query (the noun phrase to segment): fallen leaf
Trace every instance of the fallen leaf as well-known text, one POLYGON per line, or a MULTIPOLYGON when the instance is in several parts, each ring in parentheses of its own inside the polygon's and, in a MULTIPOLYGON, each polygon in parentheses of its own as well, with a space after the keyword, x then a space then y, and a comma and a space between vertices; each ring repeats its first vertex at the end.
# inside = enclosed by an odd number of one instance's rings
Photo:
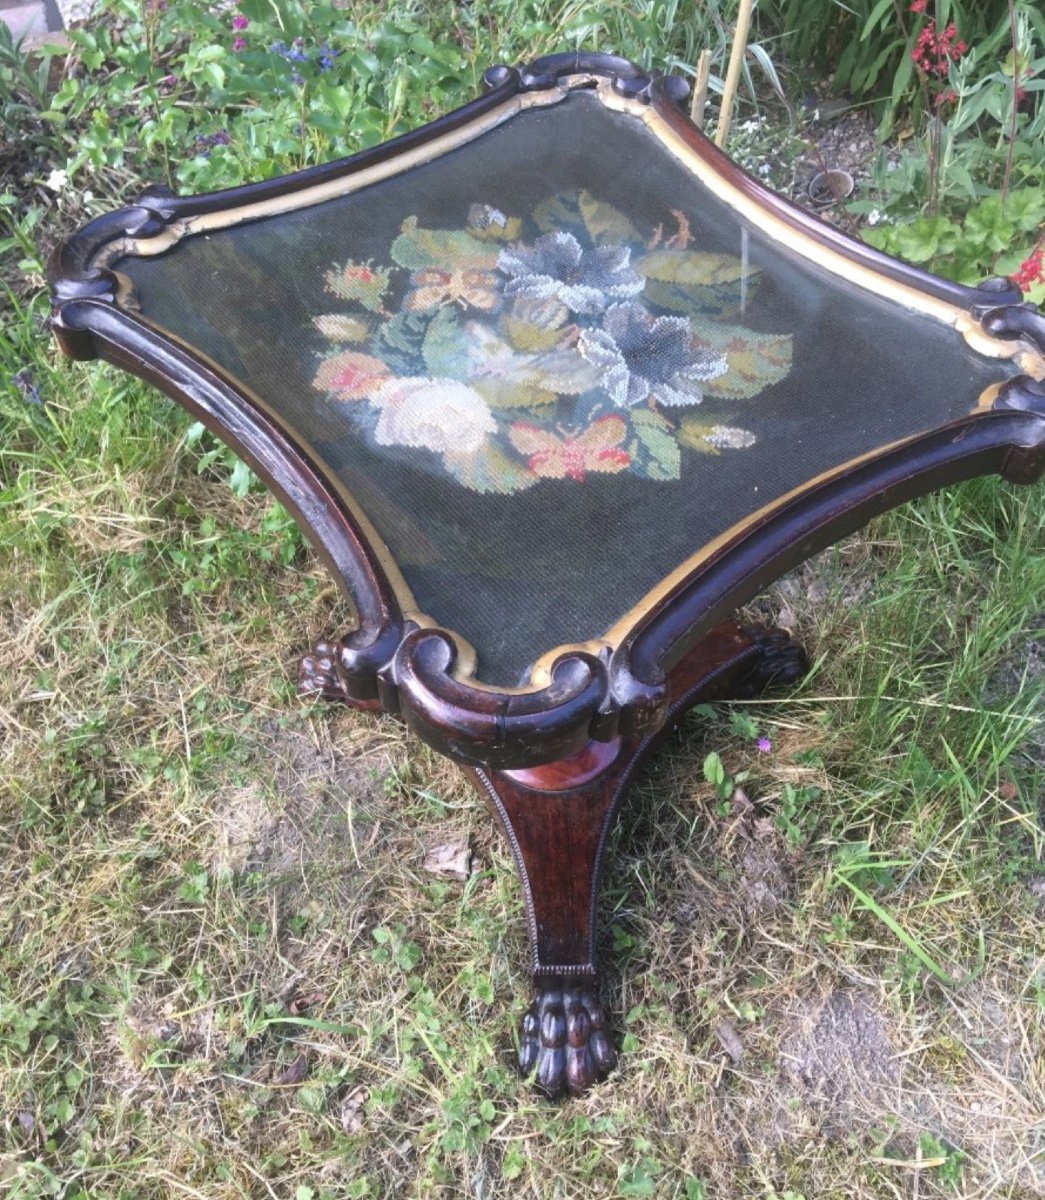
POLYGON ((364 1116, 362 1109, 369 1097, 369 1089, 363 1085, 359 1085, 347 1094, 339 1107, 340 1122, 345 1133, 352 1134, 359 1132, 363 1128, 364 1116))
POLYGON ((303 995, 297 994, 290 1001, 288 1007, 291 1014, 295 1016, 300 1015, 308 1009, 322 1004, 326 998, 324 993, 320 992, 315 992, 308 995, 303 995))
POLYGON ((734 1064, 739 1063, 743 1055, 743 1045, 740 1038, 732 1024, 727 1021, 722 1021, 715 1025, 714 1030, 716 1036, 734 1064))
POLYGON ((423 870, 436 875, 466 881, 471 874, 473 857, 468 840, 463 839, 437 845, 428 851, 422 863, 423 870))
POLYGON ((288 1086, 301 1083, 308 1074, 308 1059, 306 1054, 302 1053, 286 1068, 278 1075, 274 1081, 276 1085, 288 1086))
POLYGON ((735 787, 731 799, 733 810, 739 815, 746 815, 754 812, 754 805, 744 790, 739 787, 735 787))
POLYGON ((789 608, 781 608, 777 616, 775 623, 781 628, 787 631, 791 631, 795 628, 797 623, 795 614, 789 608))

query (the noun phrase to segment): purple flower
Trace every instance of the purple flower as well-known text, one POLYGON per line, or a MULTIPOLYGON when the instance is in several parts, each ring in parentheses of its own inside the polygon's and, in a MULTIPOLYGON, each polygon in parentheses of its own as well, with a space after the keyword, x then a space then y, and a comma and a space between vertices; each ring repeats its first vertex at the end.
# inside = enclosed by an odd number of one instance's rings
POLYGON ((234 30, 241 31, 246 29, 250 23, 248 18, 242 14, 236 14, 232 20, 232 27, 234 30))
POLYGON ((300 47, 301 43, 301 39, 296 39, 294 43, 293 47, 288 47, 284 41, 277 41, 270 46, 271 51, 278 54, 286 60, 292 62, 308 62, 308 57, 300 47))
POLYGON ((646 280, 630 267, 630 249, 624 246, 604 246, 585 250, 573 235, 563 230, 540 236, 531 248, 519 243, 501 251, 498 262, 499 269, 511 277, 505 287, 505 296, 539 300, 555 297, 573 311, 582 314, 599 314, 614 300, 633 296, 642 291, 646 280))
POLYGON ((211 135, 202 135, 197 137, 195 145, 196 153, 204 157, 209 157, 212 147, 231 144, 231 138, 227 130, 222 129, 211 135))
POLYGON ((771 740, 767 737, 763 736, 757 740, 757 748, 759 752, 767 754, 772 752, 773 744, 771 740))
POLYGON ((240 52, 246 48, 246 40, 242 37, 238 36, 233 40, 232 48, 234 52, 240 52))
POLYGON ((668 316, 654 317, 641 304, 630 302, 611 305, 605 312, 601 329, 585 329, 578 340, 579 353, 600 372, 602 384, 617 407, 632 407, 651 398, 665 406, 686 406, 700 403, 704 396, 700 384, 716 379, 728 371, 728 363, 723 355, 695 341, 688 318, 668 316))

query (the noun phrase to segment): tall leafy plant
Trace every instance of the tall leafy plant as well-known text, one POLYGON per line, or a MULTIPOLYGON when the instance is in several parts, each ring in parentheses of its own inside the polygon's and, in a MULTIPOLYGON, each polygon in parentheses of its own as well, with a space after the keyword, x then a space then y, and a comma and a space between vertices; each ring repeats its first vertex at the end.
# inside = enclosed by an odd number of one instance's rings
MULTIPOLYGON (((834 92, 850 94, 856 102, 875 104, 886 134, 902 115, 917 121, 925 106, 925 96, 911 52, 921 24, 918 12, 912 13, 906 0, 763 0, 758 9, 763 30, 780 36, 788 61, 812 68, 813 78, 829 78, 834 92)), ((1007 0, 928 0, 927 11, 940 30, 955 25, 968 45, 978 47, 988 56, 1011 40, 1007 0)))
POLYGON ((1037 301, 1045 295, 1041 250, 1045 237, 1045 108, 1040 99, 1045 86, 1045 19, 1030 0, 1007 0, 1007 42, 969 43, 955 21, 942 26, 930 0, 910 0, 907 12, 914 22, 907 51, 923 100, 922 116, 899 159, 883 155, 877 179, 881 199, 872 208, 878 214, 864 236, 872 244, 965 283, 975 283, 991 272, 1010 275, 1037 301))

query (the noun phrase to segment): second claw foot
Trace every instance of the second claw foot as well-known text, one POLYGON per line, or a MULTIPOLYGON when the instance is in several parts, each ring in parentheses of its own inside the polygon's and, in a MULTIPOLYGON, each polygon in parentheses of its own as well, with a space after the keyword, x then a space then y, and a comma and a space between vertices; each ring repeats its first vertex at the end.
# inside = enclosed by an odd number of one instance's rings
POLYGON ((550 1098, 558 1098, 567 1093, 577 1097, 607 1076, 616 1064, 616 1055, 609 1038, 604 1010, 586 986, 572 986, 560 980, 538 982, 538 996, 522 1018, 519 1057, 520 1071, 527 1076, 534 1074, 536 1085, 550 1098))
POLYGON ((298 690, 302 696, 317 696, 327 701, 338 702, 363 711, 378 711, 382 707, 379 700, 357 700, 352 696, 345 671, 342 664, 342 644, 322 641, 315 644, 311 653, 301 658, 298 668, 298 690))
POLYGON ((315 645, 311 654, 305 656, 300 660, 298 670, 298 680, 299 692, 303 695, 314 695, 330 701, 348 702, 349 696, 338 671, 338 647, 332 643, 320 642, 315 645))
POLYGON ((778 628, 749 628, 745 631, 753 638, 760 652, 750 672, 732 694, 737 699, 754 697, 768 689, 785 687, 798 682, 809 671, 809 661, 805 649, 791 638, 787 632, 778 628))

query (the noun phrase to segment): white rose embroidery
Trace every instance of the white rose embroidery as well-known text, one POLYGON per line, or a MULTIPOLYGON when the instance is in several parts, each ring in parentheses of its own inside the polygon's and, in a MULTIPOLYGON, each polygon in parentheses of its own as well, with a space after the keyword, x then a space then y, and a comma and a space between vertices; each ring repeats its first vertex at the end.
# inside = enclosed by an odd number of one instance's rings
POLYGON ((479 449, 488 435, 497 431, 496 421, 486 401, 470 386, 454 380, 422 377, 390 379, 372 394, 370 402, 381 411, 374 435, 376 442, 382 445, 401 445, 428 449, 438 452, 472 453, 479 449))

